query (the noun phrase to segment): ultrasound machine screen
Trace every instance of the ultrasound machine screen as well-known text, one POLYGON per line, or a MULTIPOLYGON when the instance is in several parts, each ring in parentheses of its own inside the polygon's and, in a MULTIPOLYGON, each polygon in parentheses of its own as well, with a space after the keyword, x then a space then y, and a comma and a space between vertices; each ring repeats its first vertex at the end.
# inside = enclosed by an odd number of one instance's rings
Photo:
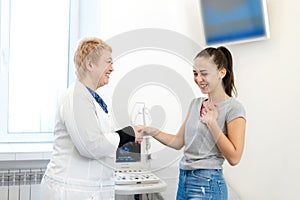
POLYGON ((116 161, 117 163, 134 162, 141 162, 141 144, 139 144, 135 142, 129 142, 125 144, 117 149, 116 157, 116 161))

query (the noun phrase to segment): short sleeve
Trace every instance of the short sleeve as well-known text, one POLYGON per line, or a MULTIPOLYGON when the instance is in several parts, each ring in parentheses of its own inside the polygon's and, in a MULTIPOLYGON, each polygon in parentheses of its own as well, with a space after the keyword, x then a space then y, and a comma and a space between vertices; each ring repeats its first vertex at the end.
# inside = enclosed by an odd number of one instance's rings
POLYGON ((237 118, 241 118, 240 117, 245 119, 246 121, 246 112, 244 106, 238 101, 234 99, 230 104, 230 105, 229 109, 226 115, 226 121, 227 123, 237 118))

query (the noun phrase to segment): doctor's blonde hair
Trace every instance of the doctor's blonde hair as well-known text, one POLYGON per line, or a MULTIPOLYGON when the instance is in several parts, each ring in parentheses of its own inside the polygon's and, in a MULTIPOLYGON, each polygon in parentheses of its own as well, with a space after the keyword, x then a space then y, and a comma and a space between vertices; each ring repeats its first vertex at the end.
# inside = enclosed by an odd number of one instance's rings
POLYGON ((112 48, 110 46, 100 39, 95 37, 91 37, 93 38, 85 38, 80 41, 74 56, 74 61, 76 69, 76 74, 78 79, 82 78, 85 72, 86 68, 85 66, 90 62, 96 62, 101 56, 102 51, 105 50, 112 52, 112 48))

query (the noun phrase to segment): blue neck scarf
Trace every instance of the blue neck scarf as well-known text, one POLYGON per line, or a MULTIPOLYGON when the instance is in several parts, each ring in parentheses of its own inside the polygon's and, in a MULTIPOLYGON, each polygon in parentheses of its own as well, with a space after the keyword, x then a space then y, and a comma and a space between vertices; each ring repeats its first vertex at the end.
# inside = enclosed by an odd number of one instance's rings
POLYGON ((92 95, 96 101, 101 107, 105 113, 109 113, 108 112, 107 106, 102 98, 95 92, 91 89, 87 87, 86 87, 92 95))

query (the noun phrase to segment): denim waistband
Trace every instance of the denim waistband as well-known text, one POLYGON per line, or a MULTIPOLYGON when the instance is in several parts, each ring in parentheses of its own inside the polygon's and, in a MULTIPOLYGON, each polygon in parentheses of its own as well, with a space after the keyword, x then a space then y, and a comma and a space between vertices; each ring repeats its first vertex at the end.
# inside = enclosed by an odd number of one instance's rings
POLYGON ((180 169, 180 173, 182 173, 186 175, 197 172, 199 172, 203 174, 216 175, 221 175, 223 174, 223 170, 221 169, 200 169, 190 170, 186 170, 180 169))

